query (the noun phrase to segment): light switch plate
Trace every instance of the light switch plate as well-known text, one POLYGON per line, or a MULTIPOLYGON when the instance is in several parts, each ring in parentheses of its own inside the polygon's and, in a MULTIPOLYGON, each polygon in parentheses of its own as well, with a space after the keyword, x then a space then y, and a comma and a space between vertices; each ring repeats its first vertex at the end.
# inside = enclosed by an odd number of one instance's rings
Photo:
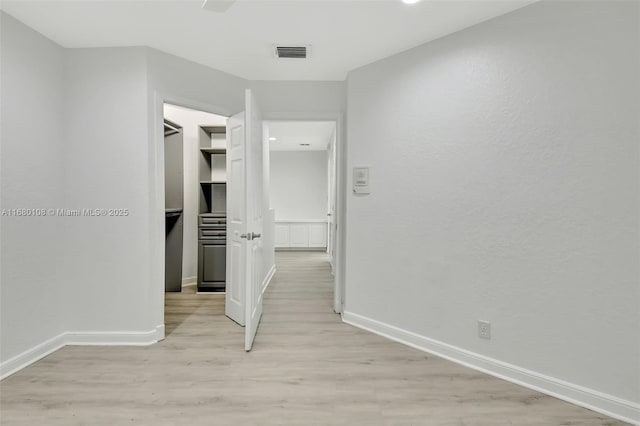
POLYGON ((353 193, 358 194, 370 194, 370 166, 355 166, 353 169, 353 193))

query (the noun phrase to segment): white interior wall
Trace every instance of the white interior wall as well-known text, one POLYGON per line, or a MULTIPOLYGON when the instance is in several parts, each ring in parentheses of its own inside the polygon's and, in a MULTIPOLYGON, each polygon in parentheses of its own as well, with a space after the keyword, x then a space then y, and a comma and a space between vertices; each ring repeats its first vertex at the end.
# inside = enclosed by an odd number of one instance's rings
MULTIPOLYGON (((63 197, 64 169, 61 164, 66 154, 64 92, 65 50, 0 11, 1 116, 0 209, 64 208, 63 197)), ((64 245, 66 219, 49 215, 20 217, 4 215, 0 217, 1 246, 0 267, 0 360, 3 364, 3 375, 6 361, 64 332, 67 325, 67 313, 59 308, 70 294, 64 269, 65 260, 64 245)))
POLYGON ((183 130, 184 193, 183 218, 183 265, 182 272, 183 282, 195 282, 197 275, 197 259, 199 199, 201 190, 199 182, 199 157, 202 155, 199 150, 200 145, 199 126, 226 126, 226 117, 168 104, 164 104, 164 117, 181 126, 183 130))
MULTIPOLYGON (((637 116, 638 35, 632 19, 638 15, 637 4, 539 4, 351 73, 349 80, 350 164, 373 163, 374 192, 370 197, 349 198, 349 309, 467 349, 635 401, 638 351, 637 269, 638 195, 637 154, 637 116), (384 242, 406 237, 407 244, 390 257, 388 247, 369 240, 367 230, 400 212, 401 218, 380 236, 384 242), (494 322, 494 340, 475 341, 475 320, 481 316, 494 322), (403 284, 397 293, 388 293, 383 275, 403 284), (389 140, 403 142, 399 150, 389 150, 389 140), (403 268, 388 268, 392 260, 403 268), (542 335, 539 312, 544 313, 542 335), (403 306, 402 313, 388 307, 403 306)), ((82 322, 71 320, 66 328, 63 312, 77 304, 103 305, 90 325, 93 329, 137 331, 162 321, 157 240, 163 233, 159 194, 148 194, 157 182, 158 147, 153 133, 160 128, 157 100, 164 97, 210 106, 224 116, 242 109, 244 80, 147 48, 141 64, 138 49, 106 52, 121 69, 99 60, 103 50, 88 49, 76 57, 87 76, 78 76, 82 89, 72 88, 70 111, 91 107, 103 120, 79 125, 70 144, 82 155, 64 151, 64 109, 59 108, 65 93, 62 49, 2 14, 2 208, 39 199, 59 204, 67 161, 72 168, 70 177, 104 173, 104 178, 89 178, 106 197, 71 197, 72 202, 133 202, 134 219, 106 221, 107 226, 71 225, 116 248, 138 260, 132 262, 102 251, 78 257, 59 248, 66 229, 41 220, 14 225, 2 219, 2 360, 82 322), (147 134, 134 124, 134 138, 110 127, 118 119, 148 121, 147 134), (37 117, 48 130, 46 142, 24 131, 26 116, 37 117), (104 95, 104 84, 124 97, 103 107, 92 104, 91 96, 104 95), (142 167, 141 185, 123 185, 132 166, 142 167), (74 289, 84 284, 83 292, 67 300, 66 284, 71 280, 74 289), (123 101, 132 100, 131 117, 123 117, 118 111, 123 101), (123 265, 133 276, 99 273, 123 265), (114 143, 115 147, 82 147, 98 133, 95 143, 114 143), (114 296, 101 301, 103 285, 113 285, 114 296), (140 110, 137 96, 147 90, 148 106, 140 110), (150 325, 140 319, 148 312, 157 314, 150 325), (48 270, 47 283, 32 271, 48 270), (104 155, 113 161, 96 162, 90 157, 104 155), (121 307, 133 284, 133 300, 121 307), (121 163, 117 153, 134 157, 121 163), (80 275, 69 276, 65 264, 80 275), (47 182, 46 192, 35 183, 47 182), (39 159, 37 171, 28 166, 39 159), (116 175, 114 165, 125 169, 116 175), (32 269, 34 258, 41 269, 32 269), (141 253, 151 252, 148 262, 141 253), (139 73, 146 66, 146 78, 139 73)), ((343 83, 252 82, 268 118, 302 118, 341 115, 345 104, 343 83)), ((89 248, 96 248, 89 239, 81 238, 89 248)), ((89 184, 79 190, 89 195, 89 184)))
POLYGON ((99 49, 68 49, 66 108, 68 115, 67 155, 65 159, 65 196, 69 208, 128 208, 129 214, 121 217, 82 217, 71 222, 67 232, 69 240, 66 252, 70 259, 69 280, 74 286, 74 295, 69 301, 69 308, 74 314, 70 329, 89 333, 121 331, 150 332, 158 323, 151 322, 147 292, 150 259, 147 236, 149 229, 149 204, 147 106, 147 72, 145 48, 103 48, 99 49))
POLYGON ((270 190, 271 206, 275 209, 275 221, 298 220, 326 220, 327 208, 327 181, 328 177, 327 164, 327 151, 270 151, 270 169, 271 175, 270 190))
POLYGON ((372 164, 372 193, 367 196, 347 196, 347 319, 425 342, 442 342, 456 348, 553 378, 563 390, 586 388, 595 401, 630 408, 640 402, 639 217, 639 43, 637 2, 542 2, 351 72, 348 78, 348 165, 372 164), (492 340, 478 339, 476 320, 492 322, 492 340))
POLYGON ((259 101, 263 114, 263 119, 268 120, 284 119, 289 120, 304 119, 319 120, 323 119, 334 120, 344 112, 346 107, 345 90, 345 82, 341 81, 251 81, 249 85, 259 101))

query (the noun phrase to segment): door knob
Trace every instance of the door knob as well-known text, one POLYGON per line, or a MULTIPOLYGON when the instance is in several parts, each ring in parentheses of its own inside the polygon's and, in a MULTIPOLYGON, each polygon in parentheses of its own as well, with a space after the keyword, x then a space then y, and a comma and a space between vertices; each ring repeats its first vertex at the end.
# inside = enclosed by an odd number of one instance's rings
POLYGON ((248 239, 246 240, 251 241, 254 239, 262 237, 261 236, 261 234, 253 233, 254 232, 250 232, 246 234, 242 234, 241 233, 240 238, 248 239))

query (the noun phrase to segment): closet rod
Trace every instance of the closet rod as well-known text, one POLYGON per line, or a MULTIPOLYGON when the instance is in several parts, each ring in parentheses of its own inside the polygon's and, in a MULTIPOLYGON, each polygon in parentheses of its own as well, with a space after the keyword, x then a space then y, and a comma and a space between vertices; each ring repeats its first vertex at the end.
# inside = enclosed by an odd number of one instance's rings
POLYGON ((167 136, 177 133, 181 132, 181 127, 178 126, 174 124, 168 120, 164 119, 164 135, 167 136))
POLYGON ((165 121, 164 127, 166 128, 170 128, 168 129, 178 132, 180 131, 180 129, 173 126, 169 124, 168 125, 165 121))

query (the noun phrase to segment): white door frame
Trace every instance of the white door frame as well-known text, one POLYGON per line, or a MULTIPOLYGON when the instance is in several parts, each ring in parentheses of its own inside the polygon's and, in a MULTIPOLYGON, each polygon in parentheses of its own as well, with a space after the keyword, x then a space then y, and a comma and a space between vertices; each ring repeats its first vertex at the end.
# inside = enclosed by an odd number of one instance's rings
MULTIPOLYGON (((149 152, 150 158, 148 175, 150 182, 149 216, 151 225, 149 229, 149 275, 150 279, 149 296, 149 311, 151 315, 150 323, 157 329, 156 340, 164 340, 164 305, 165 301, 164 266, 165 237, 164 208, 164 132, 163 128, 164 116, 164 103, 169 103, 174 105, 228 117, 238 112, 221 106, 196 100, 165 92, 155 91, 153 97, 153 115, 149 120, 149 152)), ((284 112, 264 114, 263 121, 336 121, 336 179, 337 183, 336 220, 338 227, 336 234, 336 265, 334 281, 334 312, 343 314, 345 303, 344 281, 346 268, 345 256, 346 252, 345 236, 346 232, 346 184, 347 180, 346 169, 346 121, 343 113, 314 113, 284 112)))
POLYGON ((334 297, 333 309, 335 313, 342 314, 345 306, 345 291, 344 280, 346 268, 346 263, 345 259, 346 251, 345 237, 346 233, 346 185, 346 147, 345 140, 346 130, 344 113, 294 113, 280 112, 278 113, 265 113, 262 119, 266 122, 291 121, 332 121, 336 123, 336 142, 335 146, 336 152, 336 214, 335 219, 337 227, 335 238, 335 254, 334 297))
POLYGON ((165 222, 164 211, 165 207, 164 190, 164 132, 163 128, 164 118, 164 104, 167 103, 199 111, 206 112, 222 116, 229 117, 239 111, 231 111, 227 108, 167 93, 163 93, 156 91, 153 97, 153 116, 149 121, 149 134, 153 136, 150 141, 150 168, 149 172, 150 188, 149 216, 151 220, 149 239, 149 274, 151 282, 149 298, 150 302, 149 309, 151 313, 153 323, 156 327, 157 332, 156 337, 158 341, 164 339, 165 335, 164 326, 164 315, 165 291, 164 276, 165 260, 164 256, 165 248, 165 222))
POLYGON ((333 133, 331 139, 327 162, 328 168, 328 177, 327 181, 328 189, 328 197, 327 204, 328 218, 327 220, 329 225, 327 229, 327 252, 329 255, 331 262, 331 272, 335 277, 335 266, 336 262, 335 257, 335 240, 336 234, 331 228, 332 223, 335 226, 336 219, 335 219, 337 207, 337 167, 336 152, 337 128, 335 128, 333 133))

